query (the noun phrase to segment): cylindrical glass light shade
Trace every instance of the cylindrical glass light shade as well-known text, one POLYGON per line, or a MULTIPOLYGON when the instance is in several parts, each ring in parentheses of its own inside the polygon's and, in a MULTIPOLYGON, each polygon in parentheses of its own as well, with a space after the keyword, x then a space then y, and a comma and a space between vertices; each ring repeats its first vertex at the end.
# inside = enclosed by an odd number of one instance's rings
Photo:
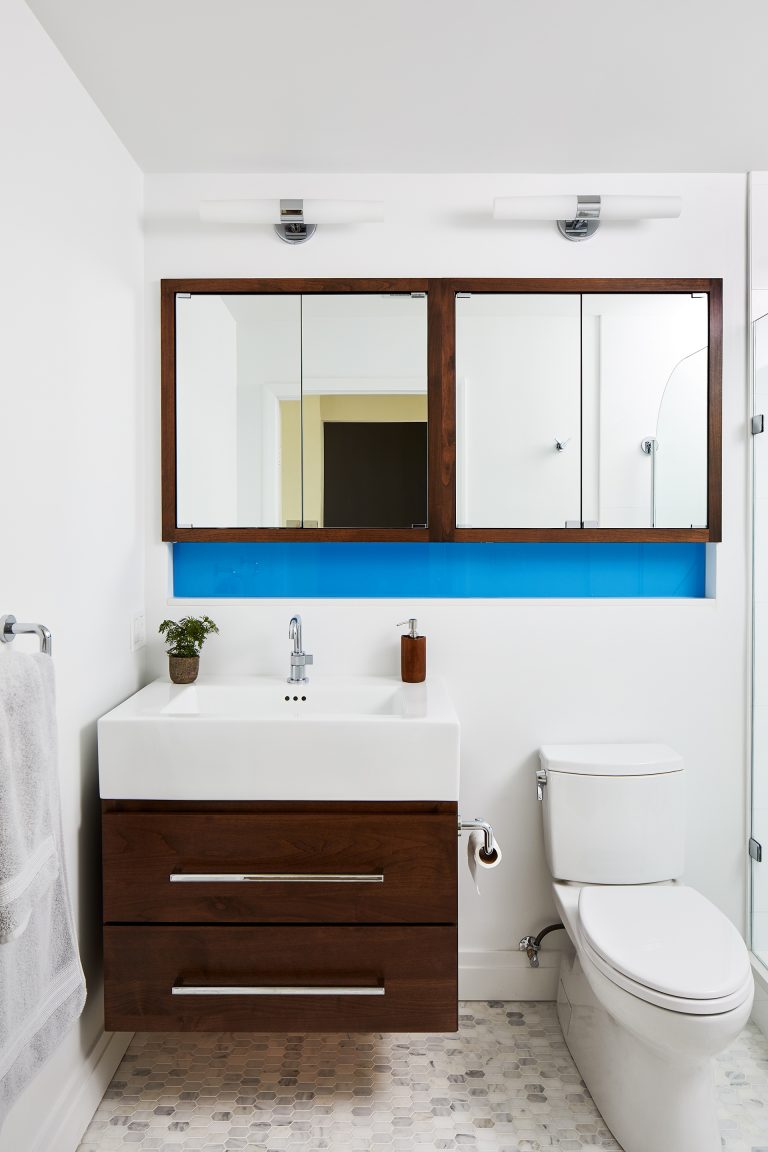
POLYGON ((202 201, 199 206, 199 214, 202 221, 208 223, 233 224, 274 224, 280 222, 280 199, 264 199, 262 200, 218 200, 202 201))
MULTIPOLYGON (((209 223, 236 224, 278 224, 286 222, 281 218, 279 199, 259 199, 255 200, 232 200, 202 201, 199 206, 200 220, 209 223)), ((308 199, 303 201, 303 218, 307 224, 345 224, 382 222, 384 215, 383 201, 367 201, 308 199)))
POLYGON ((545 221, 574 218, 577 212, 577 195, 560 195, 558 196, 517 196, 498 198, 494 200, 493 213, 494 218, 500 220, 545 221))
MULTIPOLYGON (((578 217, 578 195, 560 195, 556 196, 519 196, 495 198, 493 208, 494 219, 527 221, 548 220, 572 220, 578 217)), ((600 220, 622 220, 676 218, 681 214, 682 202, 679 196, 648 196, 610 195, 600 197, 600 220)))
POLYGON ((624 220, 678 218, 682 210, 682 201, 680 196, 648 196, 608 195, 601 198, 600 219, 605 220, 624 220))
POLYGON ((384 220, 384 205, 382 201, 313 199, 305 199, 304 204, 304 218, 308 223, 327 224, 377 223, 384 220))

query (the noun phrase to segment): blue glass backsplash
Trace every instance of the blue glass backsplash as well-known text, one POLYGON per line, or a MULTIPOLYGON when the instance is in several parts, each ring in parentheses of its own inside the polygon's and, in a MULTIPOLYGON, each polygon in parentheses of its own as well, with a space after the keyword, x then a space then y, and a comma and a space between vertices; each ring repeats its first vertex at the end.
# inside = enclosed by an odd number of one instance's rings
POLYGON ((334 598, 421 598, 660 597, 700 598, 705 596, 706 544, 607 544, 463 543, 437 544, 359 543, 298 543, 178 543, 173 546, 174 596, 197 598, 269 597, 334 598))

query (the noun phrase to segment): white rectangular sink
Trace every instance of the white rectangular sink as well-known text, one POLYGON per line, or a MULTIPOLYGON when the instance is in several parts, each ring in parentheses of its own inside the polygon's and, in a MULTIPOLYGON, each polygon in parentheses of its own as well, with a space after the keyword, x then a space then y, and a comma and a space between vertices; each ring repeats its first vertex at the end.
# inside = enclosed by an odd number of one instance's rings
POLYGON ((302 718, 306 716, 400 715, 409 707, 414 711, 424 711, 426 702, 405 698, 398 682, 378 679, 362 680, 322 681, 308 685, 292 685, 276 680, 254 677, 247 681, 206 679, 187 686, 165 685, 170 690, 168 702, 161 707, 162 715, 190 715, 264 718, 280 720, 302 718))
POLYGON ((151 683, 98 721, 100 794, 103 798, 193 800, 458 800, 459 770, 459 724, 443 682, 433 678, 424 684, 408 685, 393 679, 370 677, 319 677, 304 685, 291 685, 276 677, 202 677, 194 685, 176 686, 164 679, 151 683))

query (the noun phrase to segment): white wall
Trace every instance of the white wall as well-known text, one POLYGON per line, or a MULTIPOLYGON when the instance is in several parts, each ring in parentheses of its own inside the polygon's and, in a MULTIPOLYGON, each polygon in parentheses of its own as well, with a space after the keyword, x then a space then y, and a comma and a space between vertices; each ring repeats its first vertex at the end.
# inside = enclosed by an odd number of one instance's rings
MULTIPOLYGON (((0 465, 2 504, 0 611, 47 624, 53 633, 57 682, 64 845, 90 997, 81 1021, 15 1106, 0 1134, 1 1152, 70 1152, 97 1102, 119 1047, 104 1040, 101 988, 96 718, 140 685, 140 663, 129 651, 129 615, 143 607, 143 510, 144 468, 140 446, 143 259, 140 223, 142 176, 22 0, 0 0, 0 153, 3 167, 0 189, 2 272, 0 279, 0 371, 3 429, 0 465)), ((25 638, 16 647, 34 648, 25 638)))
MULTIPOLYGON (((209 672, 287 672, 287 622, 292 611, 303 612, 307 646, 315 655, 315 676, 338 672, 397 672, 399 647, 395 622, 415 613, 428 636, 429 672, 446 676, 462 721, 462 812, 492 820, 505 850, 503 867, 485 876, 482 897, 474 896, 467 876, 462 877, 460 915, 463 994, 551 996, 554 989, 551 966, 532 973, 515 947, 520 937, 553 919, 533 779, 536 748, 545 741, 655 740, 668 742, 684 755, 689 775, 688 878, 744 929, 746 584, 745 177, 736 175, 610 176, 294 176, 156 176, 147 178, 147 398, 152 444, 147 555, 148 633, 169 613, 167 548, 160 543, 159 450, 159 278, 191 276, 521 276, 724 277, 724 541, 717 549, 717 599, 704 601, 262 601, 178 603, 170 611, 209 611, 222 629, 205 650, 202 667, 209 672), (608 226, 585 244, 568 244, 550 224, 502 225, 489 218, 493 195, 567 191, 607 193, 682 193, 685 206, 680 220, 608 226), (306 246, 287 247, 268 228, 222 229, 201 226, 195 219, 200 198, 294 195, 384 199, 388 207, 385 226, 323 227, 306 246)), ((151 670, 159 675, 165 668, 162 646, 151 642, 151 670)))

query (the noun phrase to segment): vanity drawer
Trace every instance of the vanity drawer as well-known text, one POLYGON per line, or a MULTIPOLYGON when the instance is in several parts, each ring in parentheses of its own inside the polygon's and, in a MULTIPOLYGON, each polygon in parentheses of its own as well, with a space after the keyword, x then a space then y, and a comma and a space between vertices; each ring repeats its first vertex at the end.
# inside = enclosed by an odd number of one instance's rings
POLYGON ((327 811, 316 805, 312 811, 248 812, 200 812, 104 811, 103 820, 104 922, 399 923, 455 923, 457 918, 457 819, 455 811, 371 813, 327 811))
POLYGON ((105 1018, 107 1030, 124 1031, 286 1031, 307 1032, 372 1031, 455 1031, 457 1027, 457 931, 455 926, 384 927, 332 926, 109 926, 105 928, 105 1018))

